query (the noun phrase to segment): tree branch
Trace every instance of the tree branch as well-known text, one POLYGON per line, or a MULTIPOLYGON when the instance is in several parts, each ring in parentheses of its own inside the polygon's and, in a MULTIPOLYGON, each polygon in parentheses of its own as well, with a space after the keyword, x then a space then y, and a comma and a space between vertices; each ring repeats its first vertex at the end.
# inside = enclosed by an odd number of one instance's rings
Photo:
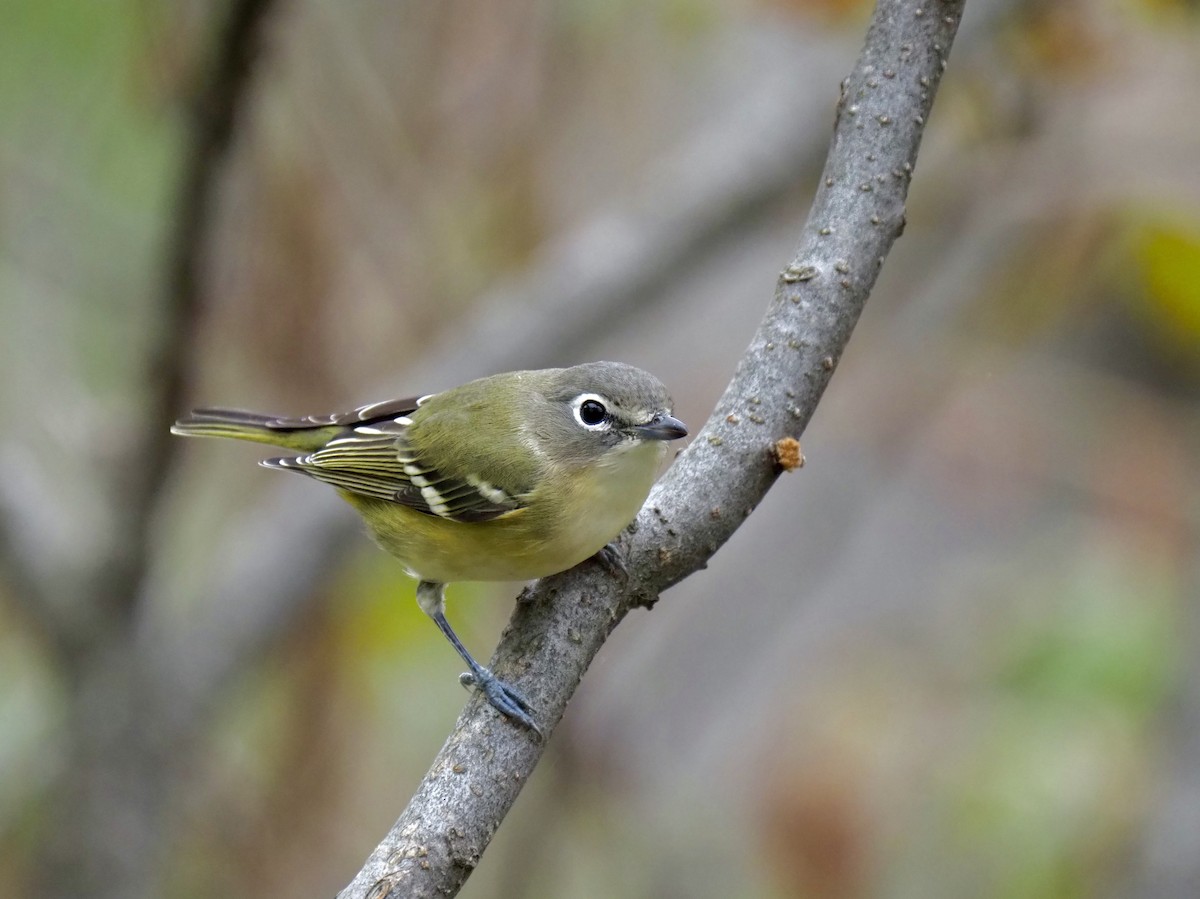
MULTIPOLYGON (((548 735, 555 727, 587 667, 611 631, 633 606, 653 604, 659 592, 699 569, 759 503, 780 472, 775 446, 803 433, 849 339, 887 252, 903 229, 905 198, 923 131, 958 24, 962 3, 948 0, 879 0, 858 63, 842 87, 836 124, 824 172, 795 257, 781 275, 768 311, 708 423, 651 494, 627 542, 630 582, 622 586, 597 565, 585 565, 538 583, 532 601, 519 605, 497 651, 493 669, 527 692, 548 735)), ((456 893, 475 866, 539 759, 544 746, 505 722, 477 698, 471 700, 406 810, 341 896, 348 899, 456 893)))

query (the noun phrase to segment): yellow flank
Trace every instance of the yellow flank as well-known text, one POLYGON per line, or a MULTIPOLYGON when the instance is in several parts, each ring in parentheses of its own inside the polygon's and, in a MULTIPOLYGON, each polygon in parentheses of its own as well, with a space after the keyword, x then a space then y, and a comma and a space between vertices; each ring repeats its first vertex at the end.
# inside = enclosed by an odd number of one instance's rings
POLYGON ((636 515, 649 492, 667 447, 662 441, 635 443, 606 457, 601 463, 581 467, 553 466, 528 500, 538 506, 538 515, 531 518, 523 508, 486 522, 462 522, 441 518, 398 504, 339 490, 340 494, 360 513, 378 544, 398 559, 415 577, 432 582, 530 580, 566 570, 595 554, 618 535, 636 515), (582 518, 577 512, 587 510, 582 518))

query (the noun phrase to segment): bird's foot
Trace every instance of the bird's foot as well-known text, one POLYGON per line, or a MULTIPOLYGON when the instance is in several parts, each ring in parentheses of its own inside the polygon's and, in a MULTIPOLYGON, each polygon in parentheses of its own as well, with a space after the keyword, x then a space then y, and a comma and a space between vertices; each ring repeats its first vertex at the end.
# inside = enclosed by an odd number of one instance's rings
POLYGON ((619 545, 615 541, 607 544, 592 556, 614 577, 628 579, 629 573, 624 554, 619 545))
POLYGON ((487 668, 480 667, 477 671, 463 673, 459 679, 461 684, 469 689, 478 689, 493 707, 503 715, 515 723, 532 731, 540 741, 543 733, 532 717, 532 708, 525 696, 516 688, 497 677, 487 668))

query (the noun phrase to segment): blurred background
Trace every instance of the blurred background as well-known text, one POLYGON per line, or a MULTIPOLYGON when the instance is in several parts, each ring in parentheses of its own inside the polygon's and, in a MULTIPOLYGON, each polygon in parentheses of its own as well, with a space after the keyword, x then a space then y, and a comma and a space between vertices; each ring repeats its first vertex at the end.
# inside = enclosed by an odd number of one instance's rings
MULTIPOLYGON (((174 416, 204 403, 305 415, 445 387, 490 371, 614 357, 655 371, 675 390, 678 414, 697 430, 732 372, 796 243, 830 132, 840 79, 853 67, 871 5, 850 0, 518 0, 496 4, 286 0, 264 5, 227 143, 211 121, 229 36, 229 4, 186 0, 1 0, 0 74, 0 896, 331 895, 348 881, 402 808, 463 706, 458 660, 413 602, 413 583, 368 540, 326 487, 258 469, 259 447, 165 439, 174 416)), ((803 444, 808 465, 784 478, 710 565, 620 627, 583 683, 540 767, 463 892, 468 897, 1182 897, 1200 895, 1200 35, 1200 8, 1185 0, 970 1, 912 184, 907 224, 803 444)), ((449 614, 468 646, 486 659, 508 617, 517 585, 453 586, 449 614)))

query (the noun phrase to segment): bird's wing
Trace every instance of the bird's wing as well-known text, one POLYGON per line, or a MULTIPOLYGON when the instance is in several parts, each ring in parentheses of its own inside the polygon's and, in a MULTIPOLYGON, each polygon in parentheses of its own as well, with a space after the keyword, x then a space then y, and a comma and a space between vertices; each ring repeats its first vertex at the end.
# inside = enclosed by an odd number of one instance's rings
POLYGON ((412 421, 405 412, 415 410, 417 403, 410 400, 411 407, 396 414, 400 401, 363 407, 353 412, 335 416, 277 420, 280 428, 346 426, 346 430, 306 456, 266 459, 262 464, 268 467, 299 471, 321 481, 360 495, 401 504, 424 513, 461 522, 487 521, 517 510, 523 505, 519 497, 474 475, 454 476, 441 471, 421 454, 408 437, 412 421))

